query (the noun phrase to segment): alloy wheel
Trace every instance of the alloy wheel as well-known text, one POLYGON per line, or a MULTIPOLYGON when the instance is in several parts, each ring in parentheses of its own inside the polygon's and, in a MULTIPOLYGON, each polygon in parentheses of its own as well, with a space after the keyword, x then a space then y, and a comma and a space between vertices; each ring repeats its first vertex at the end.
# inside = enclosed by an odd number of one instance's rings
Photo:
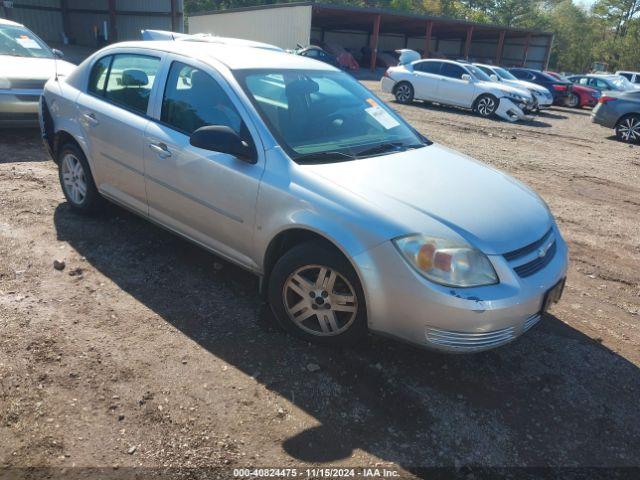
POLYGON ((358 302, 355 290, 349 281, 337 271, 328 267, 319 265, 308 265, 299 268, 290 275, 284 285, 282 293, 285 309, 289 317, 299 328, 308 333, 318 336, 334 336, 345 332, 355 321, 358 311, 358 302))
POLYGON ((640 140, 640 117, 632 116, 624 119, 619 123, 617 127, 617 131, 621 139, 627 142, 631 142, 640 140))
POLYGON ((569 107, 574 108, 578 107, 580 103, 580 100, 577 94, 571 93, 573 94, 570 94, 567 104, 569 107))
POLYGON ((76 156, 70 153, 68 153, 63 157, 61 166, 62 170, 62 181, 65 192, 74 204, 81 205, 84 201, 87 194, 87 183, 84 170, 82 164, 76 156))
POLYGON ((481 115, 486 117, 492 115, 496 108, 496 103, 494 99, 490 97, 484 97, 479 100, 477 107, 477 110, 481 115))
POLYGON ((403 103, 407 103, 410 100, 411 96, 411 90, 409 86, 405 84, 404 84, 397 87, 396 92, 396 98, 399 102, 403 103))

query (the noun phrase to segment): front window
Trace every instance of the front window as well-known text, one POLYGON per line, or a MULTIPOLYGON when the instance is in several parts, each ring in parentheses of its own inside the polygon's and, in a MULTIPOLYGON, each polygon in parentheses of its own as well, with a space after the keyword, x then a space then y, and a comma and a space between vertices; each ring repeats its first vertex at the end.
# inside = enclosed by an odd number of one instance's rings
POLYGON ((298 163, 315 162, 329 162, 359 158, 423 147, 429 142, 416 132, 382 102, 350 76, 342 72, 318 70, 249 70, 236 72, 236 76, 267 125, 289 155, 298 163))
POLYGON ((42 58, 53 58, 53 53, 49 47, 33 33, 24 27, 12 25, 0 25, 0 55, 4 55, 21 57, 42 58))

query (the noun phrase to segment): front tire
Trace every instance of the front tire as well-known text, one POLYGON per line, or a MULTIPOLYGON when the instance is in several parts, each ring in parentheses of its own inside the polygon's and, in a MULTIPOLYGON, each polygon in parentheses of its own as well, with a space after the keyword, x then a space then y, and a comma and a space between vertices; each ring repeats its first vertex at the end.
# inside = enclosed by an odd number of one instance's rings
POLYGON ((477 99, 474 107, 474 111, 484 118, 488 118, 492 117, 495 113, 499 105, 499 100, 495 96, 488 94, 483 94, 477 99))
POLYGON ((398 103, 405 104, 409 104, 413 102, 414 98, 414 88, 410 83, 406 82, 401 82, 395 87, 394 92, 395 98, 398 103))
POLYGON ((567 106, 571 108, 579 108, 580 106, 580 98, 577 94, 573 93, 571 93, 568 98, 567 101, 567 106))
POLYGON ((88 163, 84 154, 78 146, 72 143, 67 143, 60 149, 58 154, 59 178, 62 189, 67 201, 73 210, 84 214, 93 213, 99 210, 102 206, 103 200, 97 189, 88 163))
POLYGON ((636 143, 640 142, 640 115, 635 114, 631 114, 620 119, 617 123, 615 127, 616 136, 618 140, 628 143, 636 143))
POLYGON ((366 336, 367 330, 366 309, 363 291, 356 272, 346 258, 338 252, 319 243, 312 242, 296 246, 282 256, 276 264, 270 276, 268 290, 269 303, 280 324, 291 333, 307 341, 332 346, 343 346, 355 344, 366 336))

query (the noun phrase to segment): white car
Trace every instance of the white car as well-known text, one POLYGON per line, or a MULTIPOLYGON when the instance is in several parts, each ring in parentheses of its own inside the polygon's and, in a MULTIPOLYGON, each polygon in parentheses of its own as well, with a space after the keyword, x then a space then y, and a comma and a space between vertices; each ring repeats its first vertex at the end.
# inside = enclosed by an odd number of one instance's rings
POLYGON ((0 127, 38 126, 38 101, 47 80, 55 75, 56 71, 59 76, 66 76, 76 67, 72 64, 59 59, 62 53, 54 49, 50 49, 40 38, 21 24, 0 18, 0 127))
POLYGON ((535 104, 534 99, 528 91, 492 81, 482 70, 472 64, 447 60, 426 59, 389 68, 381 80, 381 87, 384 92, 394 94, 397 101, 405 104, 410 103, 415 99, 471 109, 484 117, 498 116, 512 122, 529 119, 527 113, 533 109, 535 104))
POLYGON ((528 90, 533 96, 537 104, 537 109, 546 109, 551 107, 554 101, 553 96, 548 89, 540 85, 517 78, 507 70, 501 67, 490 65, 474 63, 474 65, 484 71, 492 80, 501 82, 514 87, 528 90))
POLYGON ((640 89, 640 72, 632 71, 616 71, 615 75, 621 76, 624 77, 632 83, 635 87, 640 89))

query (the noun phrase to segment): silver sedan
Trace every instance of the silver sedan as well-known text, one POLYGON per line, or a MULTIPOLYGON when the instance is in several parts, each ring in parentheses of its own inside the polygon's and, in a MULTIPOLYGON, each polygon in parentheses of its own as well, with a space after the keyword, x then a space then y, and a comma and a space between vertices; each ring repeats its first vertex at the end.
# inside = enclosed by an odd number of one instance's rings
POLYGON ((41 125, 48 148, 59 167, 62 188, 70 207, 85 213, 96 211, 106 198, 259 275, 263 292, 279 322, 291 332, 307 340, 328 344, 351 344, 373 331, 416 344, 452 352, 480 351, 505 344, 531 328, 562 292, 567 266, 567 248, 547 206, 532 190, 505 174, 428 140, 352 77, 324 63, 279 52, 187 42, 133 42, 109 46, 90 57, 67 78, 48 81, 41 105, 41 125))

